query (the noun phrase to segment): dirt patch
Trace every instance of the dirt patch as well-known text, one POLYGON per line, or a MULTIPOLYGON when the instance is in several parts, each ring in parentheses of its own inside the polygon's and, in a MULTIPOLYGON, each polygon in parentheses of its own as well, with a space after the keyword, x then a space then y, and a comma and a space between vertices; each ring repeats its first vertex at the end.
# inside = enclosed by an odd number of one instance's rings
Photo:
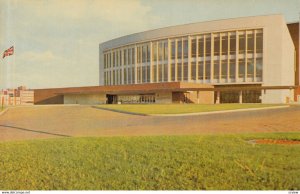
POLYGON ((300 140, 291 140, 275 139, 257 139, 249 141, 252 143, 259 144, 283 144, 287 145, 300 144, 300 140))

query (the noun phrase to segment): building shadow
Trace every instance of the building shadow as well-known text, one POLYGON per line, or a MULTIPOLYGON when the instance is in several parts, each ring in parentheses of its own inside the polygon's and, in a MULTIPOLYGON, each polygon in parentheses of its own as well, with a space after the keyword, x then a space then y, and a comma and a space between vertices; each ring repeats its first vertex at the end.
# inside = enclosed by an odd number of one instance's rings
POLYGON ((10 128, 24 131, 37 133, 50 135, 62 137, 70 137, 72 136, 61 134, 48 132, 39 130, 35 130, 29 129, 18 127, 6 125, 0 125, 0 127, 10 128))

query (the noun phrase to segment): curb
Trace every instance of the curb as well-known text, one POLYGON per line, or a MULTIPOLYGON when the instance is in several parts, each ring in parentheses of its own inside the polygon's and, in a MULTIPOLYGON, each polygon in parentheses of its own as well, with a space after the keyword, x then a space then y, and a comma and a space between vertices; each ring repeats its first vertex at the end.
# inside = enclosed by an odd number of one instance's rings
POLYGON ((189 116, 205 115, 218 114, 226 113, 239 112, 243 112, 250 111, 263 110, 274 109, 287 108, 291 106, 289 105, 283 105, 281 106, 264 107, 258 108, 251 108, 241 109, 229 110, 219 111, 201 112, 190 113, 178 114, 149 114, 137 113, 125 111, 112 109, 108 108, 93 106, 91 106, 92 108, 104 110, 109 111, 126 114, 142 116, 146 116, 163 117, 170 117, 189 116))
POLYGON ((206 115, 215 114, 229 113, 236 112, 244 112, 248 111, 265 110, 274 109, 287 108, 291 106, 289 105, 286 105, 282 106, 276 106, 270 107, 254 108, 242 109, 228 110, 220 111, 202 112, 193 113, 175 114, 148 114, 148 116, 158 116, 167 117, 186 116, 206 115))
POLYGON ((0 112, 0 116, 4 114, 8 111, 9 108, 8 107, 4 109, 4 110, 0 112))
POLYGON ((133 115, 144 116, 151 116, 153 115, 138 113, 130 112, 119 110, 112 109, 108 108, 99 107, 95 106, 91 106, 92 108, 104 110, 109 111, 120 113, 133 115))

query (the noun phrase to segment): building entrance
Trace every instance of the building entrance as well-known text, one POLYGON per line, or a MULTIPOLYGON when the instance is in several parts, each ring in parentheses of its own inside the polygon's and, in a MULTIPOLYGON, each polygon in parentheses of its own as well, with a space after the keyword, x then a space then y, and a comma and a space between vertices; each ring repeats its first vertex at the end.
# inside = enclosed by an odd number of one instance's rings
POLYGON ((118 96, 118 102, 120 102, 122 104, 144 104, 155 103, 155 95, 153 94, 147 94, 143 95, 122 95, 118 96))
POLYGON ((107 100, 107 104, 117 104, 117 95, 111 95, 107 94, 106 96, 107 100))

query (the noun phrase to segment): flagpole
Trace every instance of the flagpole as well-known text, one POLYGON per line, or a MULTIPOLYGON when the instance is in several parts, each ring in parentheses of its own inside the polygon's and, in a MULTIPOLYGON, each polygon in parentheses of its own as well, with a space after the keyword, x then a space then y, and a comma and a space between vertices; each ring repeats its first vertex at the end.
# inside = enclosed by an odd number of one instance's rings
POLYGON ((16 87, 14 86, 15 78, 15 65, 16 67, 15 60, 15 53, 16 55, 15 51, 16 51, 15 45, 15 40, 13 44, 14 44, 13 46, 14 50, 13 57, 13 62, 12 71, 14 71, 10 73, 13 73, 11 75, 12 79, 11 83, 12 83, 11 87, 16 87))

